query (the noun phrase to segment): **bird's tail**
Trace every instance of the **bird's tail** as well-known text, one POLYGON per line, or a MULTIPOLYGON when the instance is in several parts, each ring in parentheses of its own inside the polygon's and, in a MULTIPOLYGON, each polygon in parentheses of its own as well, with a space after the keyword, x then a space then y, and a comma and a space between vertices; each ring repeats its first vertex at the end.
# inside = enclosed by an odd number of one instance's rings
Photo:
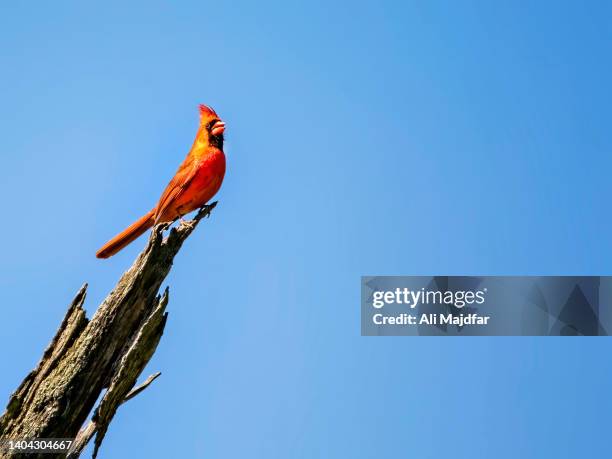
POLYGON ((154 211, 152 210, 146 214, 123 231, 106 243, 96 254, 96 258, 108 258, 115 254, 136 239, 154 225, 154 211))

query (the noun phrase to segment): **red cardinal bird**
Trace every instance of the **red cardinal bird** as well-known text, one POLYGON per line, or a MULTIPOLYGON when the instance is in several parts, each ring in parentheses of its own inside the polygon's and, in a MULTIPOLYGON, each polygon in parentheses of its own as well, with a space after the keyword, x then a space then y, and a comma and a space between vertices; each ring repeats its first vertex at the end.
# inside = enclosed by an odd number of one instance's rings
POLYGON ((133 241, 154 225, 161 223, 172 222, 186 214, 203 206, 217 193, 220 188, 225 174, 226 164, 223 146, 225 123, 221 121, 213 109, 205 105, 200 105, 200 125, 193 145, 187 156, 162 194, 157 205, 146 214, 122 232, 105 244, 95 255, 99 258, 107 258, 115 254, 133 241))

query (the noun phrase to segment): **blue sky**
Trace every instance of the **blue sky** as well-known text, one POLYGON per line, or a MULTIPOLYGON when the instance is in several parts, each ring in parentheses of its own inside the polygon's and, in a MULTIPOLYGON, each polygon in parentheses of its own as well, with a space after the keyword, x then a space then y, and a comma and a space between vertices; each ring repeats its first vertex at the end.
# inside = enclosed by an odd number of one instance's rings
POLYGON ((87 307, 91 313, 145 244, 141 239, 107 262, 93 256, 102 243, 151 207, 190 147, 197 125, 197 103, 211 104, 227 123, 228 170, 216 210, 184 246, 167 281, 171 291, 167 329, 146 373, 164 372, 148 390, 121 408, 102 446, 101 457, 285 458, 478 457, 601 457, 607 454, 612 405, 608 393, 612 377, 608 339, 516 338, 368 338, 359 336, 360 275, 457 274, 611 274, 609 195, 611 88, 609 6, 608 2, 227 2, 147 2, 4 4, 0 7, 0 194, 3 208, 1 281, 3 320, 0 347, 5 356, 0 395, 6 399, 37 361, 82 282, 90 283, 87 307))

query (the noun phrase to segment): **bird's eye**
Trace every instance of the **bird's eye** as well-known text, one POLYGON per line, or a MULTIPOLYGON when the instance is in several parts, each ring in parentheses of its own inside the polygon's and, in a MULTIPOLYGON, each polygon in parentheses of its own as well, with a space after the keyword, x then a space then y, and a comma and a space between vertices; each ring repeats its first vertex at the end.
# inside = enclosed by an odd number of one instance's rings
POLYGON ((219 119, 212 119, 207 125, 207 130, 213 129, 212 128, 216 123, 220 121, 219 119))

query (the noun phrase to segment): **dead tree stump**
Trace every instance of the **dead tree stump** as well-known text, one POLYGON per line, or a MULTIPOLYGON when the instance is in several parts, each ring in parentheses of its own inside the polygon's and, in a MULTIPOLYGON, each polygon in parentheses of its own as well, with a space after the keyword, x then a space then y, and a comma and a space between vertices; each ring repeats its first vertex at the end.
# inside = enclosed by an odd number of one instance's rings
MULTIPOLYGON (((86 294, 87 283, 80 289, 69 308, 63 321, 36 368, 30 372, 10 398, 5 412, 0 419, 0 440, 46 438, 76 438, 67 457, 77 458, 95 434, 95 458, 108 427, 120 405, 146 388, 160 373, 153 374, 142 384, 135 388, 136 381, 155 351, 164 330, 167 316, 168 289, 161 295, 159 290, 172 265, 174 257, 202 218, 209 216, 216 203, 201 208, 193 220, 187 221, 170 230, 168 237, 164 239, 163 234, 168 225, 158 225, 153 229, 147 245, 128 271, 124 273, 113 290, 101 304, 91 319, 87 318, 83 306, 86 294), (105 388, 106 392, 86 425, 87 417, 105 388)), ((66 457, 66 452, 59 454, 28 454, 27 457, 66 457)), ((5 449, 0 452, 0 459, 17 456, 5 449)))

